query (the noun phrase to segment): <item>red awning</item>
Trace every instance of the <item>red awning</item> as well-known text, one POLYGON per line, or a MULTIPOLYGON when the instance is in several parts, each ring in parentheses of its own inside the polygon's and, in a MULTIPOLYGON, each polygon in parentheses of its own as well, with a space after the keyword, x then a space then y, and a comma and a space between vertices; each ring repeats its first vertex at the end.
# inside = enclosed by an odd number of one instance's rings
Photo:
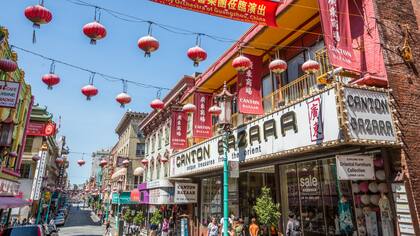
POLYGON ((24 200, 20 198, 14 197, 0 197, 0 209, 15 208, 26 206, 32 204, 28 201, 24 200))
POLYGON ((138 202, 136 203, 140 202, 140 193, 138 189, 133 189, 130 194, 130 200, 133 202, 138 202))

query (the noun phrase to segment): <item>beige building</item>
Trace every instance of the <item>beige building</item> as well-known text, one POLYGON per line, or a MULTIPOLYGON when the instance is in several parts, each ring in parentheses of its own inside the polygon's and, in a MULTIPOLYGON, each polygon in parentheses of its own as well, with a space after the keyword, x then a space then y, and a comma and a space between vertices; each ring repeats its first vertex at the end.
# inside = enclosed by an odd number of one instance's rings
POLYGON ((136 188, 142 177, 134 174, 134 172, 137 168, 142 167, 141 161, 144 157, 145 153, 145 144, 144 139, 138 130, 138 126, 142 120, 146 117, 147 113, 143 113, 127 111, 121 119, 115 130, 118 136, 118 141, 111 151, 111 161, 112 167, 110 166, 112 174, 111 179, 111 185, 112 189, 116 189, 118 186, 118 180, 122 181, 122 191, 129 191, 136 188))

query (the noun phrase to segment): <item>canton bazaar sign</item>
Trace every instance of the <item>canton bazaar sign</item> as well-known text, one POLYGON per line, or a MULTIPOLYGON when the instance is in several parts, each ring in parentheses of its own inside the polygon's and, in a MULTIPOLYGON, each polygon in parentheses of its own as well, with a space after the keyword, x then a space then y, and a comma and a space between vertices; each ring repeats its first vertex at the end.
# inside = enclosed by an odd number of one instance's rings
MULTIPOLYGON (((228 160, 239 161, 246 161, 270 154, 286 154, 291 150, 302 151, 306 148, 315 147, 322 147, 326 143, 337 143, 341 140, 348 141, 341 134, 342 126, 338 123, 339 117, 337 109, 340 100, 335 88, 331 88, 305 100, 234 129, 227 139, 228 153, 228 160)), ((344 106, 348 111, 348 129, 353 130, 349 139, 354 140, 370 139, 394 142, 396 139, 392 117, 385 103, 389 101, 386 93, 351 87, 344 87, 344 106)), ((177 153, 171 157, 171 176, 181 176, 189 174, 193 171, 200 171, 215 167, 221 167, 223 163, 223 141, 222 136, 218 136, 177 153)))
POLYGON ((150 0, 150 1, 183 9, 202 13, 206 14, 230 19, 240 21, 276 27, 276 13, 279 2, 268 0, 150 0))

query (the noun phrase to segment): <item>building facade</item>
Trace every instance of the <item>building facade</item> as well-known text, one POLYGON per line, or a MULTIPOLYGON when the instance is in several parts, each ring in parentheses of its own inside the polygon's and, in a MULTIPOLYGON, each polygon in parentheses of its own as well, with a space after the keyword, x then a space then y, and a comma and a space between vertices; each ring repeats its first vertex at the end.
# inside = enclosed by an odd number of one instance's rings
MULTIPOLYGON (((257 217, 254 207, 263 185, 270 189, 274 201, 280 205, 281 219, 275 227, 285 235, 288 214, 292 213, 300 223, 303 235, 367 234, 372 235, 420 235, 418 220, 418 165, 419 107, 416 103, 420 84, 418 78, 418 63, 419 49, 414 43, 419 37, 415 14, 411 0, 396 1, 362 0, 349 1, 347 11, 331 11, 348 16, 349 32, 338 35, 325 21, 329 9, 319 10, 326 1, 296 1, 283 1, 276 13, 277 27, 253 26, 230 48, 211 66, 203 73, 195 77, 190 88, 173 102, 165 100, 165 110, 152 112, 139 127, 146 136, 147 181, 161 176, 162 166, 155 162, 165 154, 165 126, 175 124, 173 114, 189 103, 194 103, 198 109, 186 118, 186 135, 181 145, 169 136, 169 175, 166 179, 175 186, 174 201, 160 206, 160 210, 171 208, 174 217, 182 209, 182 214, 188 215, 191 235, 206 235, 207 225, 212 217, 221 218, 223 211, 223 158, 228 157, 231 176, 228 181, 229 213, 241 218, 248 224, 252 217, 257 217), (205 138, 195 129, 200 129, 202 94, 213 95, 222 92, 225 82, 228 91, 237 96, 230 108, 232 112, 231 131, 225 136, 217 132, 217 118, 213 118, 205 138), (254 63, 247 73, 238 74, 231 62, 239 55, 244 55, 254 63), (342 59, 351 54, 337 49, 338 43, 350 39, 352 53, 359 58, 350 62, 342 59), (269 63, 279 57, 288 63, 279 75, 269 70, 269 63), (310 60, 315 60, 320 67, 314 71, 305 70, 301 65, 310 60), (404 17, 395 10, 396 3, 404 10, 404 17), (338 67, 336 61, 341 60, 346 66, 338 67), (184 197, 192 193, 196 195, 190 198, 184 197), (335 45, 330 40, 337 40, 335 45)), ((165 193, 149 190, 149 205, 150 199, 165 193)), ((329 1, 328 7, 337 7, 335 1, 329 1)))
MULTIPOLYGON (((1 89, 0 96, 1 100, 0 111, 0 200, 0 224, 5 224, 10 220, 11 206, 18 207, 28 205, 27 198, 24 199, 20 190, 20 184, 18 179, 22 172, 21 164, 22 160, 23 148, 25 146, 26 132, 33 102, 31 87, 25 82, 24 75, 24 71, 19 68, 12 72, 6 72, 0 71, 1 89)), ((0 59, 10 59, 17 62, 17 54, 11 50, 8 40, 8 32, 6 28, 0 27, 0 59)))

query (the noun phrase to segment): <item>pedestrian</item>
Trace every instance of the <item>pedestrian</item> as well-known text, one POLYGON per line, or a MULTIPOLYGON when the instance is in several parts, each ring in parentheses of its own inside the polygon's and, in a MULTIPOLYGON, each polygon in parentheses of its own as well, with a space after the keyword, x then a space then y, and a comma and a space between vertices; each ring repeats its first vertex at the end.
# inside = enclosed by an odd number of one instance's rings
MULTIPOLYGON (((223 216, 220 220, 220 224, 222 236, 224 233, 224 218, 223 216)), ((232 217, 228 217, 228 230, 230 226, 233 222, 233 215, 232 213, 232 217)))
POLYGON ((107 235, 111 233, 110 231, 111 225, 110 226, 110 221, 108 221, 110 220, 106 221, 106 228, 105 235, 107 235))
POLYGON ((173 217, 170 217, 169 220, 169 230, 168 234, 169 236, 173 236, 173 232, 175 231, 175 223, 173 217))
POLYGON ((235 219, 234 230, 234 235, 237 236, 244 236, 244 225, 243 225, 244 223, 242 219, 241 218, 239 219, 235 219))
POLYGON ((256 218, 252 218, 251 221, 251 223, 249 227, 249 235, 252 236, 258 236, 259 234, 259 227, 257 223, 256 222, 256 218))
POLYGON ((33 217, 31 217, 29 223, 30 224, 32 225, 35 224, 35 218, 33 217))
POLYGON ((167 218, 165 217, 162 224, 162 229, 161 236, 168 236, 169 228, 169 222, 167 218))
POLYGON ((286 229, 286 236, 299 236, 301 235, 299 221, 298 222, 295 218, 295 216, 291 211, 288 216, 289 218, 286 229))
POLYGON ((215 217, 212 217, 212 219, 210 223, 208 225, 208 236, 218 236, 219 230, 216 219, 215 217))
POLYGON ((27 218, 24 218, 22 222, 22 225, 26 225, 27 223, 27 218))

